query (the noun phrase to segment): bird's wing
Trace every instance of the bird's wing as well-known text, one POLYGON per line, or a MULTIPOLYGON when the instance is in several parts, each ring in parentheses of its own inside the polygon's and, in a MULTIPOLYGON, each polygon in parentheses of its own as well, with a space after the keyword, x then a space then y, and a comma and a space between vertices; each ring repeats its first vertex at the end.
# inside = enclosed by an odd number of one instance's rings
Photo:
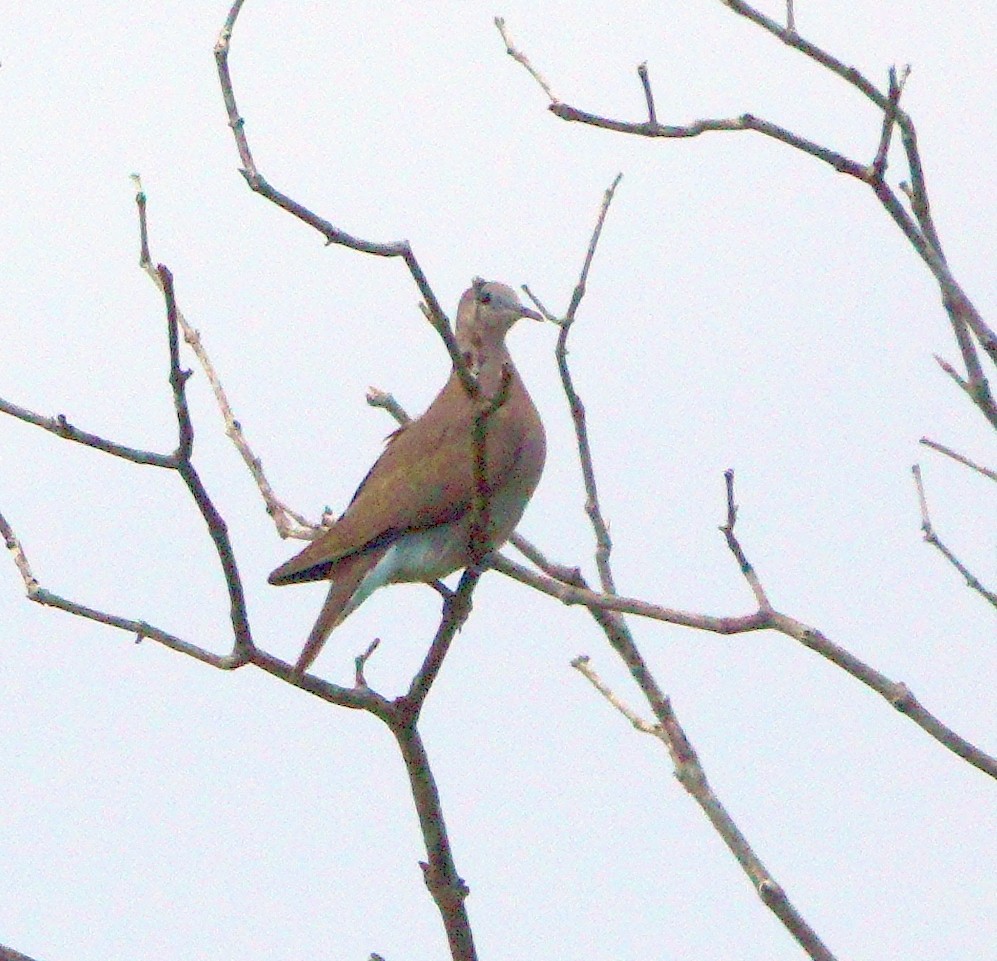
MULTIPOLYGON (((359 486, 344 514, 332 527, 270 575, 269 583, 282 584, 326 578, 337 561, 366 548, 388 544, 407 531, 425 529, 460 518, 473 501, 475 490, 473 471, 473 437, 474 407, 454 374, 425 414, 390 435, 387 447, 359 486)), ((519 376, 514 373, 506 403, 489 419, 486 443, 487 480, 492 491, 501 486, 515 468, 525 442, 539 420, 519 376)))

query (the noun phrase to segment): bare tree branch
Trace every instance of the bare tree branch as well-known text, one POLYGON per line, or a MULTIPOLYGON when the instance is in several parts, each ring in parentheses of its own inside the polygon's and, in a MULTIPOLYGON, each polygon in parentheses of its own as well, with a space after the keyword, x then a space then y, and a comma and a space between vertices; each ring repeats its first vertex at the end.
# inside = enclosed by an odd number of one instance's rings
MULTIPOLYGON (((797 34, 792 4, 787 5, 787 23, 784 27, 742 0, 720 0, 728 7, 844 80, 871 101, 884 115, 877 152, 871 164, 862 163, 769 121, 745 113, 736 118, 702 119, 683 125, 666 125, 651 118, 642 122, 628 122, 601 116, 571 106, 554 98, 547 84, 542 85, 551 102, 547 109, 562 119, 627 134, 655 138, 690 138, 711 132, 753 131, 791 146, 868 185, 936 279, 968 372, 967 393, 992 426, 997 427, 997 406, 976 357, 975 349, 966 332, 970 330, 993 361, 997 365, 997 334, 988 326, 949 270, 933 220, 913 120, 898 106, 908 68, 899 80, 891 69, 889 91, 884 94, 859 71, 797 34), (894 123, 899 127, 910 174, 910 184, 900 184, 913 212, 909 213, 885 178, 888 148, 894 123)), ((509 54, 536 77, 540 76, 527 57, 512 44, 505 23, 498 25, 509 54)), ((645 71, 641 78, 648 91, 651 87, 645 71)))
POLYGON ((72 425, 63 414, 58 414, 53 417, 46 417, 26 409, 0 398, 0 413, 4 413, 54 434, 60 438, 82 444, 134 463, 170 469, 175 469, 177 465, 176 455, 165 455, 126 446, 80 429, 72 425))
MULTIPOLYGON (((273 519, 280 537, 312 539, 321 527, 294 511, 284 502, 277 498, 265 474, 261 459, 254 454, 245 436, 241 425, 235 417, 220 378, 203 344, 200 334, 187 320, 177 307, 176 319, 186 344, 191 348, 207 378, 225 425, 225 434, 233 443, 249 470, 262 496, 267 512, 273 519)), ((132 179, 136 189, 136 202, 139 218, 140 240, 140 265, 160 292, 164 293, 162 280, 159 271, 151 261, 147 217, 147 198, 138 175, 133 175, 132 179)), ((171 460, 170 466, 176 466, 171 460)))
POLYGON ((494 22, 506 46, 506 53, 523 66, 543 90, 551 102, 557 102, 557 99, 553 93, 551 87, 541 74, 535 69, 527 57, 515 47, 509 35, 504 18, 496 17, 494 22))
MULTIPOLYGON (((253 645, 245 608, 242 586, 225 523, 215 507, 191 461, 194 433, 186 399, 185 384, 191 373, 181 369, 179 356, 178 313, 173 293, 172 278, 167 268, 160 266, 158 272, 167 310, 167 337, 170 359, 169 377, 178 427, 178 446, 174 454, 167 456, 138 451, 70 427, 61 416, 54 424, 36 415, 20 418, 61 436, 133 462, 174 469, 181 476, 204 519, 216 548, 229 593, 235 645, 231 654, 222 656, 190 643, 145 622, 104 612, 68 599, 41 587, 32 571, 25 552, 8 521, 0 517, 0 531, 20 573, 29 600, 135 634, 138 641, 148 638, 217 668, 230 670, 247 663, 253 645)), ((15 416, 27 413, 13 404, 15 416)), ((147 240, 143 230, 143 250, 147 250, 147 240)))
MULTIPOLYGON (((555 354, 563 389, 572 415, 586 495, 585 508, 596 537, 596 561, 603 591, 608 594, 616 593, 609 561, 612 545, 608 528, 601 511, 584 405, 574 386, 567 360, 567 339, 586 289, 587 280, 609 208, 622 177, 619 173, 606 191, 578 280, 573 292, 566 315, 560 323, 561 327, 555 354)), ((536 302, 528 288, 523 289, 536 302)))
POLYGON ((997 481, 997 471, 992 470, 976 463, 963 455, 940 443, 923 436, 920 440, 921 444, 939 452, 966 466, 985 477, 993 481, 997 481))
POLYGON ((831 640, 822 632, 788 615, 772 610, 737 616, 720 616, 694 613, 665 607, 630 597, 598 593, 578 584, 570 584, 532 571, 502 554, 492 554, 490 564, 493 568, 568 605, 581 605, 593 612, 599 611, 633 615, 723 635, 734 635, 763 630, 774 630, 792 638, 836 665, 879 694, 895 708, 905 714, 943 745, 992 777, 997 778, 997 760, 963 738, 920 705, 903 682, 894 681, 831 640))
POLYGON ((179 461, 177 469, 207 525, 212 540, 216 548, 230 598, 230 611, 235 643, 232 657, 244 663, 253 645, 242 583, 226 524, 213 503, 191 460, 194 434, 186 398, 185 386, 191 372, 180 367, 178 319, 171 272, 161 264, 158 269, 162 283, 167 309, 169 350, 170 354, 170 380, 178 422, 179 440, 178 453, 179 461))
MULTIPOLYGON (((745 871, 762 900, 815 961, 834 961, 833 955, 788 899, 783 889, 773 879, 712 790, 698 756, 671 705, 648 668, 624 619, 603 607, 591 607, 590 612, 611 645, 627 667, 658 721, 657 730, 671 757, 679 781, 700 805, 713 826, 745 871)), ((587 430, 584 405, 573 384, 567 360, 567 337, 586 289, 587 279, 610 204, 621 178, 619 174, 606 192, 579 277, 561 328, 556 354, 563 389, 568 401, 575 427, 577 448, 587 494, 585 508, 596 535, 596 561, 604 597, 611 598, 616 594, 610 558, 611 540, 599 505, 593 461, 587 430)), ((764 594, 732 532, 735 515, 731 474, 728 480, 728 543, 736 546, 742 569, 749 581, 758 585, 759 596, 764 600, 764 594)), ((587 585, 579 571, 569 571, 574 590, 587 591, 587 585)), ((577 659, 573 663, 577 668, 584 662, 577 659)), ((760 609, 758 616, 763 617, 767 612, 760 609)), ((631 722, 636 715, 629 712, 631 722)))
MULTIPOLYGON (((938 536, 931 521, 920 466, 915 464, 912 469, 918 496, 921 515, 921 526, 925 542, 935 547, 962 576, 970 588, 978 593, 994 607, 997 608, 997 594, 987 589, 982 583, 958 558, 944 543, 938 536)), ((982 469, 953 453, 953 456, 978 470, 982 469)))
POLYGON ((216 43, 214 51, 223 99, 242 165, 240 171, 252 190, 293 215, 325 236, 327 245, 343 246, 359 252, 382 257, 399 257, 404 261, 424 300, 428 317, 444 342, 455 368, 469 393, 474 393, 477 385, 461 355, 451 326, 410 246, 407 241, 379 242, 362 239, 342 230, 270 185, 258 171, 245 134, 245 121, 238 111, 228 64, 228 57, 234 26, 245 0, 234 0, 216 43))
POLYGON ((458 873, 452 855, 452 850, 443 819, 439 794, 424 745, 415 725, 391 724, 390 728, 399 746, 409 777, 411 789, 427 850, 428 862, 420 863, 426 885, 440 912, 450 945, 453 961, 476 961, 477 956, 465 902, 470 890, 458 873))
POLYGON ((814 961, 834 961, 834 956, 789 900, 784 890, 769 873, 712 789, 697 754, 673 712, 669 699, 658 696, 652 704, 660 723, 652 725, 643 720, 608 688, 591 667, 588 658, 583 656, 572 661, 572 665, 590 681, 599 693, 639 731, 650 734, 660 740, 671 753, 677 779, 700 806, 715 829, 750 879, 761 900, 779 919, 814 961))
POLYGON ((243 663, 233 655, 220 656, 190 643, 140 620, 129 619, 94 609, 68 599, 41 587, 30 565, 25 552, 9 522, 0 513, 0 531, 24 582, 27 597, 30 601, 135 634, 137 643, 146 638, 152 639, 180 653, 185 654, 217 668, 228 670, 238 667, 243 663))

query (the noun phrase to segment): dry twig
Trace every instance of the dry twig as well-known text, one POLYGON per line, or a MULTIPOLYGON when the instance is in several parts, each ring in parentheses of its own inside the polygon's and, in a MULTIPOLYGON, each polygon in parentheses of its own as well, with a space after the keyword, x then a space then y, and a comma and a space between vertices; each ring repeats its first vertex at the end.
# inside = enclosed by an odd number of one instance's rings
MULTIPOLYGON (((892 68, 888 90, 884 93, 859 71, 797 34, 793 5, 789 2, 785 27, 742 0, 720 0, 726 6, 843 80, 874 104, 884 114, 878 146, 872 163, 862 163, 775 123, 746 113, 736 117, 702 119, 680 125, 657 122, 646 69, 638 71, 648 109, 648 121, 632 122, 601 116, 556 100, 546 82, 540 84, 551 101, 547 109, 562 119, 647 138, 686 139, 713 132, 754 131, 821 160, 837 171, 866 184, 935 277, 967 370, 966 393, 992 426, 997 427, 997 405, 981 369, 970 333, 997 365, 997 338, 949 270, 933 219, 913 121, 898 104, 909 69, 905 68, 899 79, 892 68), (910 179, 900 186, 909 203, 909 212, 885 177, 888 153, 893 127, 899 128, 910 179)), ((526 67, 535 79, 540 76, 525 54, 511 44, 504 22, 499 28, 510 56, 526 67)))

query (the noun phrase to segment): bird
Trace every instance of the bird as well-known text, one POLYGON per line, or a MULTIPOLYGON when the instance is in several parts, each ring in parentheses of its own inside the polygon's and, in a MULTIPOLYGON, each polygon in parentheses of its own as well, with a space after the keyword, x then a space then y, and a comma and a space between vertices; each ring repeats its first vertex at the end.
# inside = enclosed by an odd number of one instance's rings
POLYGON ((500 404, 485 421, 484 473, 487 489, 487 512, 476 506, 474 423, 484 401, 471 399, 456 367, 427 410, 389 435, 385 448, 360 484, 342 515, 299 553, 275 569, 267 580, 275 586, 329 579, 331 583, 322 608, 293 670, 296 676, 304 675, 320 652, 330 633, 378 588, 397 582, 435 582, 472 562, 472 528, 484 513, 488 515, 487 549, 499 548, 513 532, 541 478, 546 452, 545 432, 540 416, 507 350, 505 336, 520 317, 543 321, 543 315, 523 305, 514 290, 505 284, 477 279, 459 300, 455 329, 456 343, 484 398, 500 404))

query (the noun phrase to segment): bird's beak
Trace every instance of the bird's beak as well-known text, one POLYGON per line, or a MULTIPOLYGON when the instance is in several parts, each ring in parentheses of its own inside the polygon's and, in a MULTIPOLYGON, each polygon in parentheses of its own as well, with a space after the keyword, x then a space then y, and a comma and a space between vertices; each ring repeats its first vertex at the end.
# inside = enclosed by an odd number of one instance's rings
POLYGON ((543 322, 545 319, 540 313, 530 308, 523 306, 521 309, 521 316, 526 317, 543 322))

